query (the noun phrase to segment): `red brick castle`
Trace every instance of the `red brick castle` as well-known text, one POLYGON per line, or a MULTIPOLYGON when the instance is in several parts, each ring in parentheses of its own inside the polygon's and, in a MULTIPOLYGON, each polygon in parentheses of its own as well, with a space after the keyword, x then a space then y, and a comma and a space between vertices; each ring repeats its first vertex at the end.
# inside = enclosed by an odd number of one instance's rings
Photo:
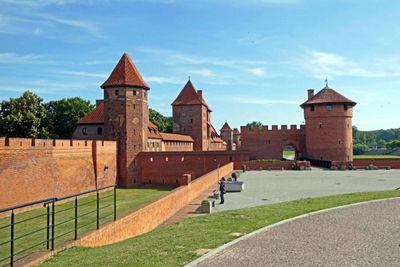
MULTIPOLYGON (((151 179, 142 180, 143 172, 142 164, 151 164, 156 156, 147 152, 156 152, 157 158, 161 155, 165 165, 171 158, 178 159, 183 163, 188 155, 200 165, 204 165, 204 171, 211 166, 219 165, 206 161, 211 159, 222 162, 233 161, 238 158, 263 159, 281 159, 284 147, 288 145, 293 146, 296 152, 296 158, 302 158, 317 161, 328 161, 340 165, 345 165, 352 161, 352 108, 357 104, 346 98, 327 86, 315 95, 313 90, 308 90, 308 100, 300 106, 304 109, 305 123, 298 128, 295 124, 288 127, 284 125, 279 130, 277 126, 259 128, 241 127, 241 133, 236 128, 232 130, 228 123, 224 123, 219 136, 211 122, 211 110, 203 97, 201 90, 196 90, 190 79, 172 104, 173 122, 173 133, 161 133, 154 124, 149 121, 148 95, 150 88, 143 79, 129 56, 124 54, 108 78, 101 86, 104 91, 104 100, 97 101, 96 108, 77 123, 73 138, 78 139, 93 139, 116 140, 118 149, 117 156, 118 181, 119 185, 126 186, 145 183, 151 183, 151 179)), ((185 171, 190 173, 190 168, 185 167, 185 171)), ((161 176, 153 172, 153 176, 161 176)))

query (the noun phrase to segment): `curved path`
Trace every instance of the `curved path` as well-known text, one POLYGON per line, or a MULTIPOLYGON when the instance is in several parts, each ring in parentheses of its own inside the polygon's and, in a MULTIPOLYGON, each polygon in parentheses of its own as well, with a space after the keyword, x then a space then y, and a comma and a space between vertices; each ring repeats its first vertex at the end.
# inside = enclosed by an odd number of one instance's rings
POLYGON ((400 266, 400 199, 391 199, 382 201, 372 202, 319 212, 283 223, 266 229, 249 236, 207 258, 200 262, 196 266, 286 266, 400 266))

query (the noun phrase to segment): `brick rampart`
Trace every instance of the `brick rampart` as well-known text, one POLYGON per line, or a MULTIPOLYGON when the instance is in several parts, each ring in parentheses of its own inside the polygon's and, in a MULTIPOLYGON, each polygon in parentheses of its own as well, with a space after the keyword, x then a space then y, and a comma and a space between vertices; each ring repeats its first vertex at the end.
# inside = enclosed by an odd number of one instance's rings
POLYGON ((140 168, 140 181, 136 181, 136 183, 158 185, 170 185, 175 186, 179 185, 179 178, 184 174, 191 174, 193 180, 217 168, 217 165, 222 166, 230 162, 240 161, 245 161, 249 160, 247 152, 231 151, 193 151, 191 152, 143 152, 139 154, 138 160, 140 168))
POLYGON ((111 141, 54 140, 48 140, 21 138, 0 138, 0 208, 4 208, 24 203, 52 197, 60 197, 85 191, 96 188, 96 183, 98 187, 116 184, 116 143, 111 141))
POLYGON ((241 126, 241 149, 249 152, 250 159, 281 159, 283 150, 286 145, 292 145, 295 149, 299 158, 305 153, 305 126, 301 124, 299 129, 296 125, 281 125, 279 130, 278 125, 273 125, 270 129, 268 125, 261 128, 256 127, 252 128, 241 126))
POLYGON ((400 169, 400 159, 391 159, 378 158, 374 159, 354 159, 353 162, 354 167, 358 168, 362 167, 366 167, 370 165, 373 165, 377 167, 384 168, 389 167, 393 169, 400 169))
POLYGON ((99 230, 91 233, 81 238, 78 242, 79 245, 89 247, 101 246, 118 242, 150 231, 162 223, 178 211, 196 198, 207 189, 217 183, 220 177, 228 174, 233 171, 233 163, 228 163, 218 169, 204 175, 187 185, 178 187, 167 195, 147 205, 120 219, 105 226, 99 230))

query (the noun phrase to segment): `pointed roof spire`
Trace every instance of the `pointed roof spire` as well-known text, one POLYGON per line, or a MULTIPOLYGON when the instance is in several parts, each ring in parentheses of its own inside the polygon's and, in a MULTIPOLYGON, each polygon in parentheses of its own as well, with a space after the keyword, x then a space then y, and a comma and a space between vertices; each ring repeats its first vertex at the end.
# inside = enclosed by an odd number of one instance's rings
POLYGON ((220 131, 232 131, 232 130, 228 123, 226 121, 225 123, 221 129, 220 131))
POLYGON ((191 81, 192 80, 188 80, 188 81, 178 96, 173 102, 172 105, 205 105, 207 108, 208 106, 204 99, 198 93, 191 81))
POLYGON ((127 53, 124 53, 107 80, 100 87, 104 89, 111 87, 122 87, 126 86, 143 88, 144 89, 149 90, 150 88, 143 79, 140 74, 133 62, 127 53))

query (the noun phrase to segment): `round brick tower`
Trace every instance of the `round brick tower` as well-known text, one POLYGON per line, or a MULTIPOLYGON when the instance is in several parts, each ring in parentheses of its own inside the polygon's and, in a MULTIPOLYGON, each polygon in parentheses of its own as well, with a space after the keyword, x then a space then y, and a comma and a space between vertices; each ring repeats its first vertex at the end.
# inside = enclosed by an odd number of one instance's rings
POLYGON ((348 99, 329 87, 328 85, 315 95, 312 89, 308 89, 308 100, 300 106, 304 109, 304 113, 306 128, 306 158, 314 160, 320 160, 337 162, 337 165, 345 165, 353 160, 352 124, 353 107, 357 104, 353 101, 348 99))

